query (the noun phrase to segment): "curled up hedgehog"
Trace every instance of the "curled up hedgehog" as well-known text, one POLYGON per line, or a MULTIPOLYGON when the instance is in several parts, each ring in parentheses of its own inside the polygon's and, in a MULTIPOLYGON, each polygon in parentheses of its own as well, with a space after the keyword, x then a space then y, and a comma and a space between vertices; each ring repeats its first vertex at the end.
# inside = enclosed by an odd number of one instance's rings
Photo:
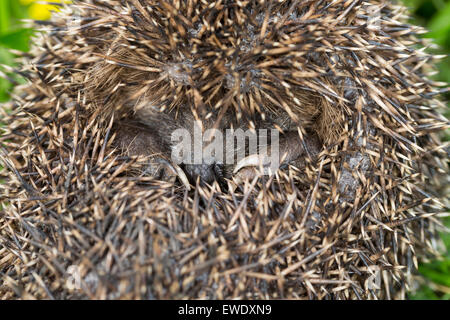
POLYGON ((441 112, 444 104, 437 99, 447 85, 430 80, 433 56, 423 49, 430 45, 418 37, 424 31, 405 22, 404 8, 389 1, 369 0, 202 1, 198 0, 94 0, 64 4, 49 22, 37 22, 42 29, 30 53, 22 55, 22 67, 15 71, 29 81, 16 87, 13 101, 2 108, 2 172, 0 226, 0 298, 7 299, 382 299, 407 298, 419 260, 439 253, 440 216, 445 215, 448 154, 439 137, 449 124, 441 112), (191 137, 180 152, 175 132, 182 138, 191 137), (238 146, 237 132, 244 133, 245 143, 238 146), (252 133, 271 133, 252 141, 252 133), (231 155, 231 161, 224 161, 224 154, 231 155))

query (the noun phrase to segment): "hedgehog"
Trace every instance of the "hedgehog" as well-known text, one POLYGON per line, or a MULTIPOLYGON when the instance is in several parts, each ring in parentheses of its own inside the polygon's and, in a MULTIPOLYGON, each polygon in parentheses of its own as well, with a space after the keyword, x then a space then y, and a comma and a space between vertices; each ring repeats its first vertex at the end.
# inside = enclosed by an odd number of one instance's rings
POLYGON ((28 83, 16 86, 13 99, 2 107, 2 171, 0 227, 0 297, 9 299, 405 299, 414 286, 418 261, 437 256, 443 247, 437 232, 444 229, 440 220, 447 210, 448 150, 440 137, 450 124, 442 114, 441 94, 448 91, 446 84, 432 80, 434 60, 441 58, 425 51, 432 44, 419 37, 426 31, 408 23, 405 7, 383 0, 282 0, 212 1, 188 0, 91 0, 66 2, 50 21, 37 21, 40 30, 29 53, 21 54, 21 68, 3 70, 20 74, 28 83), (199 148, 185 152, 180 160, 174 158, 173 132, 181 129, 187 135, 199 133, 273 130, 279 139, 277 151, 272 139, 236 148, 234 137, 219 145, 231 151, 233 161, 225 163, 215 152, 208 160, 203 155, 212 139, 201 140, 199 148), (200 152, 200 163, 190 161, 200 152))

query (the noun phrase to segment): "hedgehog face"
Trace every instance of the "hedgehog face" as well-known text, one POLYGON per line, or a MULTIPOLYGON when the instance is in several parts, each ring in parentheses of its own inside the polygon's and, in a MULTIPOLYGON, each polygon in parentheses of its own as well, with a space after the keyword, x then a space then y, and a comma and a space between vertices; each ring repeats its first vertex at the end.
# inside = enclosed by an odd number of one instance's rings
POLYGON ((205 119, 201 122, 196 120, 190 110, 179 110, 175 119, 170 113, 164 113, 145 107, 136 111, 132 119, 120 121, 115 128, 117 137, 114 143, 128 155, 156 157, 156 161, 151 162, 147 171, 152 175, 162 178, 171 176, 167 170, 177 175, 181 175, 181 179, 187 187, 189 179, 193 184, 199 178, 201 183, 211 183, 215 180, 222 184, 225 178, 235 178, 240 182, 246 179, 253 179, 259 172, 253 168, 262 165, 268 174, 269 166, 274 173, 280 165, 292 163, 299 167, 303 166, 306 156, 310 159, 315 158, 320 150, 321 142, 315 133, 310 132, 301 140, 297 131, 287 130, 280 133, 275 127, 281 128, 277 123, 286 122, 286 119, 267 119, 256 122, 258 130, 249 129, 244 121, 237 121, 229 111, 219 120, 217 115, 205 119), (177 166, 182 167, 187 176, 177 166), (161 165, 167 167, 162 170, 161 165))

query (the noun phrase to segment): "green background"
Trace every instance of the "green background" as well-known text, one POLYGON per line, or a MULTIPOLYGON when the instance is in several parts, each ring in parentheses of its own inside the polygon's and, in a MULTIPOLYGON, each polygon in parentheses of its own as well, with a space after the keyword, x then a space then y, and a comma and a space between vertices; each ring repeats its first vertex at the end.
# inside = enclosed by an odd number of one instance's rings
MULTIPOLYGON (((32 1, 6 0, 0 0, 0 73, 6 71, 2 65, 12 65, 16 63, 14 55, 8 49, 24 51, 29 50, 29 41, 33 31, 25 27, 21 20, 29 18, 30 5, 26 6, 20 3, 32 1)), ((450 54, 450 0, 402 0, 409 7, 412 14, 412 22, 426 27, 430 32, 424 37, 433 38, 435 43, 441 47, 435 53, 450 54)), ((410 295, 410 299, 443 299, 450 300, 450 234, 442 234, 447 250, 443 259, 421 264, 419 270, 425 277, 416 293, 410 295)), ((450 83, 450 58, 448 57, 439 63, 438 67, 439 73, 435 78, 450 83)), ((0 102, 8 100, 12 86, 9 81, 0 78, 0 102)), ((7 75, 17 81, 24 81, 11 74, 7 75)), ((448 218, 446 225, 450 228, 450 222, 448 218)), ((447 135, 446 140, 450 140, 450 135, 447 135)))

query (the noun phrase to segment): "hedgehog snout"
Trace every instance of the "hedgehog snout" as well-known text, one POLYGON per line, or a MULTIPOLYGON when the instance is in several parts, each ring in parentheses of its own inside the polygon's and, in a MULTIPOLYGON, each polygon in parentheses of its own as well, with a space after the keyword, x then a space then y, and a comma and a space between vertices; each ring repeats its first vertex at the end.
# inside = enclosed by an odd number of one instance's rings
POLYGON ((223 165, 219 163, 215 162, 213 163, 191 164, 183 164, 183 168, 191 182, 195 184, 199 179, 200 184, 206 183, 210 184, 216 181, 220 182, 223 178, 223 165))

